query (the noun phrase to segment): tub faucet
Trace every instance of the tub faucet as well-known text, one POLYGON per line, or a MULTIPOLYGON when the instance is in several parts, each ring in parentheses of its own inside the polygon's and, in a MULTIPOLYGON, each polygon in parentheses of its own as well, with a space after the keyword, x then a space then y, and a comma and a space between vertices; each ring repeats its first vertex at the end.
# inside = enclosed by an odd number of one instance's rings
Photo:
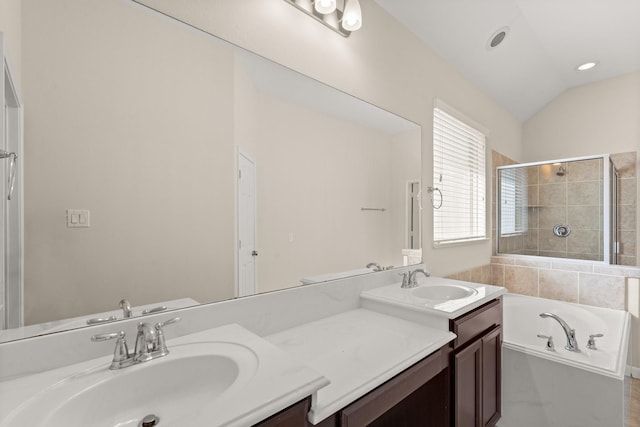
POLYGON ((552 313, 545 312, 540 314, 540 317, 545 318, 549 317, 554 319, 560 324, 564 331, 566 335, 567 340, 567 344, 565 347, 566 350, 574 352, 580 352, 577 341, 575 335, 575 330, 570 327, 563 319, 556 315, 552 313))

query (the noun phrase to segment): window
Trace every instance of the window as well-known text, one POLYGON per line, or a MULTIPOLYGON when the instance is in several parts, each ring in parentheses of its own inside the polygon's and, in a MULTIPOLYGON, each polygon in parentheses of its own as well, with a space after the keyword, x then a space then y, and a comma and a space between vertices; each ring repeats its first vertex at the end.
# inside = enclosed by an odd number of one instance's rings
POLYGON ((503 169, 499 171, 500 195, 500 234, 503 236, 523 233, 527 231, 528 225, 528 214, 527 210, 528 204, 528 190, 527 170, 521 168, 503 169))
POLYGON ((462 122, 439 108, 434 108, 434 146, 433 150, 434 172, 433 190, 438 189, 442 198, 442 204, 435 204, 434 215, 434 244, 440 244, 483 239, 487 238, 486 231, 486 169, 485 162, 486 140, 484 133, 462 122))

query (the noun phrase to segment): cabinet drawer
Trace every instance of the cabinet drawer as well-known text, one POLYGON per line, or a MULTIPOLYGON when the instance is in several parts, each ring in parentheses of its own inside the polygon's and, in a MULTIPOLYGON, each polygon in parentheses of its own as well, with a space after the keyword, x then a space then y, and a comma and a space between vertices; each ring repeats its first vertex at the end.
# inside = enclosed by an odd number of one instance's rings
POLYGON ((494 327, 502 324, 502 297, 490 302, 467 314, 455 319, 451 320, 451 325, 450 330, 455 333, 458 337, 453 341, 454 349, 463 346, 468 342, 494 327))

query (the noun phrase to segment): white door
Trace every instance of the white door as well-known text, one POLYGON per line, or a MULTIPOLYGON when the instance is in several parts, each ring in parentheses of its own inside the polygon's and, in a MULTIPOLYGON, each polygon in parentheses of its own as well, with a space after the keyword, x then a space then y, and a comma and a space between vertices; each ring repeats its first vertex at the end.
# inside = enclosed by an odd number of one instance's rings
POLYGON ((0 134, 2 138, 0 142, 0 210, 2 214, 0 238, 0 329, 19 327, 23 325, 23 279, 22 244, 23 240, 22 219, 22 107, 18 93, 13 81, 5 54, 2 34, 0 32, 0 55, 3 74, 0 84, 0 93, 3 99, 2 118, 0 122, 0 134))
POLYGON ((256 241, 256 163, 248 156, 239 150, 238 157, 238 234, 239 238, 238 247, 238 296, 253 295, 256 291, 257 250, 256 241))

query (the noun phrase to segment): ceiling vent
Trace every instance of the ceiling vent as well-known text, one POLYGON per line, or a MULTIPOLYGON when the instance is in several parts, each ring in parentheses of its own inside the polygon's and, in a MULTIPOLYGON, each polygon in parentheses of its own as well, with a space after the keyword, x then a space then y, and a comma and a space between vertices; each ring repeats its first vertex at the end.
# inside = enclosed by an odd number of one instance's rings
POLYGON ((506 37, 509 31, 509 27, 505 26, 496 31, 492 35, 488 40, 486 46, 487 50, 491 50, 494 49, 502 43, 506 37))

